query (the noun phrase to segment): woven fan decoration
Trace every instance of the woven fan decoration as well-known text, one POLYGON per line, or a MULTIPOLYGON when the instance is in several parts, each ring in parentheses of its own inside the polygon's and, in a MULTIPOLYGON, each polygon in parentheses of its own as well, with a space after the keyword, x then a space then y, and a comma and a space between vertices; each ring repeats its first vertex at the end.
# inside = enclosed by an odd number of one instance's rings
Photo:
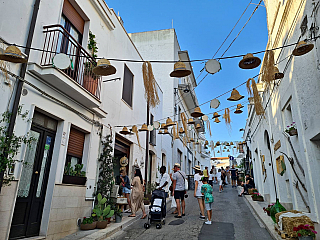
POLYGON ((210 125, 210 121, 208 119, 206 122, 207 131, 208 129, 210 137, 212 136, 210 125))
POLYGON ((172 129, 173 129, 173 136, 174 140, 178 139, 179 137, 179 136, 177 128, 178 128, 177 125, 174 125, 172 129))
POLYGON ((254 100, 255 110, 257 115, 264 115, 265 113, 264 109, 262 105, 261 98, 258 91, 255 80, 253 78, 249 78, 247 81, 247 85, 246 83, 248 93, 252 98, 252 95, 254 100))
POLYGON ((223 114, 223 118, 225 119, 226 126, 231 129, 231 123, 230 112, 229 108, 226 108, 225 111, 224 116, 223 114))
POLYGON ((274 79, 274 73, 275 75, 274 68, 274 53, 271 49, 271 51, 267 51, 265 54, 262 67, 261 77, 261 81, 266 83, 267 87, 270 87, 271 84, 274 79))
POLYGON ((142 69, 144 82, 145 92, 145 97, 149 105, 154 108, 155 107, 160 103, 160 100, 157 91, 156 86, 156 82, 153 74, 152 67, 150 62, 147 61, 143 63, 142 69))
POLYGON ((133 131, 136 135, 139 147, 140 149, 141 147, 139 138, 138 129, 136 125, 135 125, 133 126, 132 127, 132 133, 133 131))
POLYGON ((188 131, 187 124, 187 119, 185 113, 181 112, 183 113, 180 114, 184 129, 186 138, 187 138, 187 141, 189 141, 188 131))

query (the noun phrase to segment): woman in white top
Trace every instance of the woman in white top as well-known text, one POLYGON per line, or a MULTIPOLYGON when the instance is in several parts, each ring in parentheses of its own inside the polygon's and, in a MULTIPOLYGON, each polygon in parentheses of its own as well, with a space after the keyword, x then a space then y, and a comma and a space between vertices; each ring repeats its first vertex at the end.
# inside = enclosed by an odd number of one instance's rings
POLYGON ((200 219, 203 220, 205 220, 204 209, 204 198, 201 192, 201 188, 203 184, 202 183, 201 178, 202 176, 200 175, 201 171, 200 166, 195 165, 197 166, 193 167, 193 168, 195 171, 194 179, 195 183, 194 198, 195 196, 198 200, 199 206, 201 213, 200 219))
POLYGON ((221 169, 218 169, 218 173, 216 175, 219 186, 219 193, 220 191, 220 194, 223 189, 222 181, 221 176, 221 169))
POLYGON ((213 186, 213 182, 214 178, 213 170, 211 168, 211 171, 209 173, 209 179, 208 183, 212 186, 213 186))

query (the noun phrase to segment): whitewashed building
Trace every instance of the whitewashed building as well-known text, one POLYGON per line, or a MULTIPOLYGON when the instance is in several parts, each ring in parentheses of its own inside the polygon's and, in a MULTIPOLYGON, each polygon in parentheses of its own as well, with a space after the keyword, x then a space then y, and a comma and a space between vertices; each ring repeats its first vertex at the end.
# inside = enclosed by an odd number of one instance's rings
MULTIPOLYGON (((284 73, 284 78, 274 82, 270 89, 266 89, 261 95, 266 112, 264 119, 255 114, 253 105, 249 107, 249 112, 244 135, 249 151, 248 155, 249 161, 253 166, 253 172, 256 185, 260 193, 270 202, 275 202, 276 196, 287 209, 294 209, 311 213, 312 220, 319 222, 320 218, 320 180, 319 176, 320 166, 320 120, 320 101, 319 97, 320 79, 319 51, 320 47, 319 39, 306 42, 315 45, 312 51, 300 56, 291 55, 296 46, 285 47, 274 51, 275 55, 275 60, 280 71, 284 73), (296 126, 298 135, 289 136, 284 129, 292 124, 296 126), (292 166, 287 156, 294 162, 292 166), (285 163, 286 171, 281 163, 285 163)), ((265 0, 269 38, 267 49, 277 48, 282 46, 296 43, 305 39, 309 39, 319 35, 320 14, 318 1, 288 1, 265 0)))
MULTIPOLYGON (((187 119, 192 118, 191 114, 199 104, 196 96, 194 90, 197 84, 193 73, 192 66, 189 62, 185 62, 186 66, 192 73, 188 77, 180 78, 172 78, 169 74, 174 70, 174 63, 153 63, 153 69, 154 75, 163 92, 163 107, 162 114, 164 118, 161 122, 166 122, 165 117, 170 117, 174 121, 178 122, 178 128, 183 128, 181 114, 184 113, 187 119)), ((197 118, 196 123, 200 124, 201 128, 196 130, 193 126, 188 126, 190 130, 190 137, 194 139, 201 139, 202 144, 188 143, 184 140, 184 134, 180 135, 179 139, 174 140, 173 135, 162 135, 161 138, 162 143, 160 155, 161 153, 161 161, 158 165, 163 164, 171 171, 172 166, 177 162, 181 164, 181 168, 187 174, 193 174, 192 167, 195 165, 210 166, 210 157, 209 153, 204 151, 203 146, 205 138, 201 133, 205 131, 203 121, 197 118)), ((181 51, 175 30, 173 29, 162 30, 136 33, 130 33, 130 37, 138 49, 144 59, 149 60, 190 61, 188 51, 181 51)))

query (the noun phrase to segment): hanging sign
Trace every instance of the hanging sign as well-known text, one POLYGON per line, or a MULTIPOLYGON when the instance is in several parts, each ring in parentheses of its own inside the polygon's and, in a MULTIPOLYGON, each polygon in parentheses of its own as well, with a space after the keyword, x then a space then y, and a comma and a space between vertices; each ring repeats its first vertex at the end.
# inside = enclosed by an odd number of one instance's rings
POLYGON ((214 99, 212 100, 211 100, 210 104, 210 108, 212 108, 217 109, 220 105, 220 101, 218 99, 214 99))
POLYGON ((120 160, 120 164, 123 168, 124 167, 128 165, 128 158, 125 156, 121 158, 120 160))
POLYGON ((214 74, 220 71, 221 70, 221 66, 220 62, 214 59, 210 59, 212 60, 208 60, 205 65, 205 69, 208 73, 213 74, 214 74))
POLYGON ((277 151, 281 146, 281 144, 280 139, 274 146, 274 151, 277 151))
POLYGON ((63 70, 69 68, 71 63, 70 59, 66 54, 60 53, 56 55, 55 55, 52 60, 53 64, 53 66, 59 69, 63 70))

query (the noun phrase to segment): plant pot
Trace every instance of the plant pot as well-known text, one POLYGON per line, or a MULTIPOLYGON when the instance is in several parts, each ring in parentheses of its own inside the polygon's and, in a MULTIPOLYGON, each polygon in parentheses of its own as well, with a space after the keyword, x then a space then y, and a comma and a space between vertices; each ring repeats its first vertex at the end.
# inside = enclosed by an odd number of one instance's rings
POLYGON ((279 199, 276 199, 276 202, 272 207, 270 211, 270 215, 271 217, 274 222, 275 224, 276 222, 275 214, 283 211, 286 211, 286 209, 280 204, 279 199))
POLYGON ((264 201, 263 197, 261 196, 256 197, 252 198, 254 202, 255 201, 264 201))
POLYGON ((152 195, 153 194, 147 194, 144 196, 150 200, 148 201, 151 201, 152 195))
POLYGON ((96 228, 101 229, 103 229, 107 227, 108 221, 104 220, 105 221, 98 221, 96 225, 96 228))
POLYGON ((271 215, 270 211, 267 211, 267 215, 270 216, 271 215))
POLYGON ((97 222, 94 222, 90 224, 80 224, 80 229, 83 230, 91 230, 96 228, 97 222))
POLYGON ((108 223, 109 225, 111 222, 111 216, 110 218, 106 218, 106 220, 108 223))
POLYGON ((298 135, 297 129, 294 129, 289 131, 289 135, 292 136, 298 135))
POLYGON ((81 185, 85 185, 86 181, 86 177, 71 176, 67 175, 63 175, 63 178, 62 183, 69 184, 81 185))
POLYGON ((115 215, 115 221, 116 223, 120 223, 122 220, 122 216, 115 215))
POLYGON ((148 200, 144 200, 144 205, 149 205, 150 203, 150 201, 148 200))
POLYGON ((96 79, 93 77, 89 75, 84 75, 83 78, 83 87, 88 90, 88 91, 94 95, 96 95, 96 92, 98 84, 98 79, 96 79))
POLYGON ((300 240, 311 240, 315 239, 311 236, 302 236, 297 238, 300 240))

